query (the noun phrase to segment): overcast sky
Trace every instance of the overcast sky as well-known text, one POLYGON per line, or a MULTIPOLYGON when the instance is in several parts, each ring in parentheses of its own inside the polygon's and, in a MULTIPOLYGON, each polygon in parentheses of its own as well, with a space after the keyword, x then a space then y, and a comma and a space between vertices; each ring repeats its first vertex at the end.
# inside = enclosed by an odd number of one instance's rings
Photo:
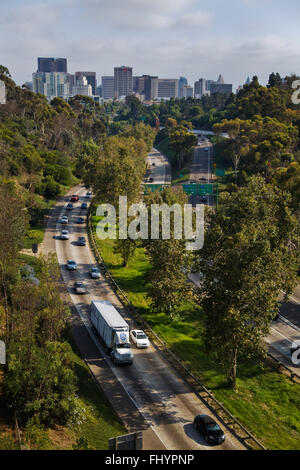
POLYGON ((200 77, 215 79, 222 73, 226 83, 234 83, 234 89, 245 82, 247 76, 257 75, 262 83, 266 82, 269 74, 273 71, 283 75, 300 72, 300 4, 299 0, 135 0, 0 0, 0 64, 7 66, 18 85, 30 80, 37 67, 37 57, 66 57, 68 61, 68 71, 96 71, 99 83, 101 75, 113 75, 113 66, 126 65, 132 66, 134 75, 147 74, 158 75, 162 78, 177 78, 185 75, 191 85, 200 77))

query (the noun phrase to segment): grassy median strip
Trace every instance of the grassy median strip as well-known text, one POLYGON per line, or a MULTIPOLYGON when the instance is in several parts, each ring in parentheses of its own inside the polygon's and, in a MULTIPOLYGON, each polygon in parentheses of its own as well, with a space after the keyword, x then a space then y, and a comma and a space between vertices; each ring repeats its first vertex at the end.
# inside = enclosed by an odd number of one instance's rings
MULTIPOLYGON (((298 449, 300 440, 300 386, 276 371, 272 365, 267 361, 260 365, 246 359, 240 359, 238 370, 237 390, 233 391, 226 388, 224 372, 210 360, 205 352, 202 336, 204 330, 203 321, 203 314, 200 306, 192 302, 186 303, 182 310, 180 319, 171 322, 164 313, 155 314, 151 312, 150 303, 147 297, 145 276, 150 267, 149 261, 143 249, 138 247, 127 268, 122 267, 121 257, 113 252, 113 240, 98 240, 98 245, 107 266, 116 281, 123 290, 131 302, 151 325, 153 329, 203 382, 233 415, 269 449, 298 449)), ((95 228, 98 218, 93 217, 93 223, 95 228)))

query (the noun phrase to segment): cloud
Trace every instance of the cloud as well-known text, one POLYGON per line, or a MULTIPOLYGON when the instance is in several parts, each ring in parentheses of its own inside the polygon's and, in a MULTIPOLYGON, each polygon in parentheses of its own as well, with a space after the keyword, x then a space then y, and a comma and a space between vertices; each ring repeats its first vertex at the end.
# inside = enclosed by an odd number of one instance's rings
POLYGON ((33 4, 19 7, 21 8, 14 9, 5 15, 1 14, 0 20, 1 30, 5 32, 25 35, 41 33, 45 33, 45 29, 50 28, 53 23, 58 20, 58 13, 56 9, 44 3, 39 4, 33 4))

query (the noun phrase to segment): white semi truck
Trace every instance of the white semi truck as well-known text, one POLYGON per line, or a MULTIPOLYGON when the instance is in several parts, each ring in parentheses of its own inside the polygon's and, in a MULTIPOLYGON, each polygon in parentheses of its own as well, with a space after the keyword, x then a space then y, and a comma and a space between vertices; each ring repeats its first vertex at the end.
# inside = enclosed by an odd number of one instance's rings
POLYGON ((100 301, 91 301, 91 322, 103 341, 115 364, 132 364, 133 360, 133 354, 130 346, 129 331, 129 327, 124 319, 116 309, 109 301, 102 300, 100 301))

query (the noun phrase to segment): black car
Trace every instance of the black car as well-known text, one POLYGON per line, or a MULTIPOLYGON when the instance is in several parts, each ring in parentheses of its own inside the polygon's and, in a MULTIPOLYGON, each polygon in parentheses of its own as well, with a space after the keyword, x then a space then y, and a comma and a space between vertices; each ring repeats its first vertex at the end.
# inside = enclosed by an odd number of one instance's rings
POLYGON ((85 286, 82 282, 78 281, 77 280, 74 284, 74 289, 76 294, 83 295, 87 294, 87 290, 85 286))
POLYGON ((84 222, 84 218, 82 217, 78 217, 76 221, 78 225, 79 224, 83 224, 84 222))
POLYGON ((206 441, 211 444, 220 444, 224 442, 225 438, 224 433, 216 421, 208 415, 199 415, 194 418, 193 425, 195 429, 199 431, 203 436, 206 441))
POLYGON ((83 202, 81 205, 81 209, 87 209, 88 205, 87 207, 87 203, 83 202))
POLYGON ((70 201, 67 205, 66 209, 68 210, 72 210, 73 209, 73 205, 70 201))
POLYGON ((77 244, 80 246, 84 246, 86 245, 86 241, 85 237, 81 236, 78 238, 78 240, 77 244))

